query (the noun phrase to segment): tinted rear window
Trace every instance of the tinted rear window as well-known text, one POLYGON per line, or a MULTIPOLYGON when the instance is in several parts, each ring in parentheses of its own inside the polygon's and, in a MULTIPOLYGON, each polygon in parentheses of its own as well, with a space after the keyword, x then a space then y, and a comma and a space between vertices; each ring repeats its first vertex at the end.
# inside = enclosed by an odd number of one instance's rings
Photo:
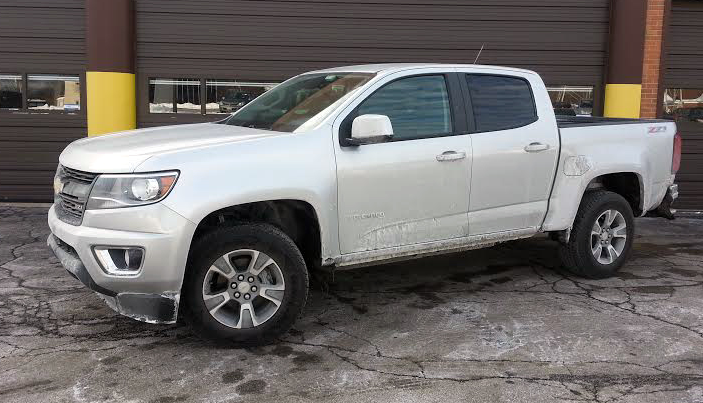
POLYGON ((530 86, 525 80, 513 77, 485 75, 467 75, 467 81, 470 93, 474 116, 476 124, 476 131, 481 132, 503 130, 527 125, 537 120, 537 116, 530 86))

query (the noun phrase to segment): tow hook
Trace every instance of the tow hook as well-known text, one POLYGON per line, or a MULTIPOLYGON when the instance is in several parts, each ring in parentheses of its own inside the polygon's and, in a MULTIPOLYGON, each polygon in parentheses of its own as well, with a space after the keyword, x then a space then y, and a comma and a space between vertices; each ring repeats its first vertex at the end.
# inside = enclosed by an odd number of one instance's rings
POLYGON ((674 184, 669 187, 665 196, 662 202, 654 211, 649 213, 655 216, 662 217, 672 220, 675 218, 676 209, 672 208, 672 204, 678 197, 678 184, 674 184))

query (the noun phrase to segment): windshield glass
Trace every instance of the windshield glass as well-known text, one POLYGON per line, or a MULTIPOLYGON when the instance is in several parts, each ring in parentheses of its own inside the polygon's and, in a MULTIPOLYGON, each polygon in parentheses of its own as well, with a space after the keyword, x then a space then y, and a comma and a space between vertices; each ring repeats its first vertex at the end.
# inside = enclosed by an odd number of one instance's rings
POLYGON ((286 82, 261 95, 231 116, 225 123, 231 125, 287 132, 292 132, 346 95, 370 80, 376 74, 368 73, 321 73, 302 75, 286 82))

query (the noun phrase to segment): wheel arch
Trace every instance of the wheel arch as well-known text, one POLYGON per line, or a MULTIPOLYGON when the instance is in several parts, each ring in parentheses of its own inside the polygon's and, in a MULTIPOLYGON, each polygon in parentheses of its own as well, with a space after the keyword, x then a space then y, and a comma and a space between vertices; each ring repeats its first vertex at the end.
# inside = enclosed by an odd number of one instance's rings
POLYGON ((315 268, 321 265, 324 246, 322 227, 318 213, 312 204, 306 201, 297 199, 273 199, 239 204, 223 207, 206 214, 197 224, 191 243, 191 249, 189 253, 189 260, 192 253, 192 248, 198 238, 215 229, 235 225, 239 223, 264 223, 273 225, 282 231, 292 239, 301 252, 309 268, 315 268))
POLYGON ((610 191, 620 195, 627 200, 631 207, 635 216, 640 216, 644 213, 644 185, 642 175, 636 172, 612 172, 599 175, 591 179, 586 186, 581 196, 582 201, 585 193, 592 190, 599 189, 610 191))
POLYGON ((647 203, 645 189, 645 183, 643 174, 637 170, 614 170, 600 170, 596 172, 591 172, 576 179, 563 177, 555 183, 556 189, 550 201, 549 210, 542 227, 544 232, 569 231, 572 227, 580 206, 587 192, 600 189, 612 191, 624 197, 630 205, 636 217, 645 214, 644 207, 647 203))

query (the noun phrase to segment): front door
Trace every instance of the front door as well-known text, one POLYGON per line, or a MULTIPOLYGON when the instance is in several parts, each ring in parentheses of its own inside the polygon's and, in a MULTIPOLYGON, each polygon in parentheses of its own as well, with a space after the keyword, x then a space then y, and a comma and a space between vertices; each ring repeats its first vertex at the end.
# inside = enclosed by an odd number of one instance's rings
POLYGON ((469 232, 467 215, 471 161, 471 135, 457 131, 456 117, 452 112, 452 101, 459 100, 455 87, 450 91, 448 77, 441 73, 392 79, 375 91, 357 106, 348 119, 365 114, 379 114, 388 116, 393 126, 394 136, 390 141, 353 147, 340 147, 337 151, 338 200, 340 248, 343 254, 387 248, 466 236, 469 232))

